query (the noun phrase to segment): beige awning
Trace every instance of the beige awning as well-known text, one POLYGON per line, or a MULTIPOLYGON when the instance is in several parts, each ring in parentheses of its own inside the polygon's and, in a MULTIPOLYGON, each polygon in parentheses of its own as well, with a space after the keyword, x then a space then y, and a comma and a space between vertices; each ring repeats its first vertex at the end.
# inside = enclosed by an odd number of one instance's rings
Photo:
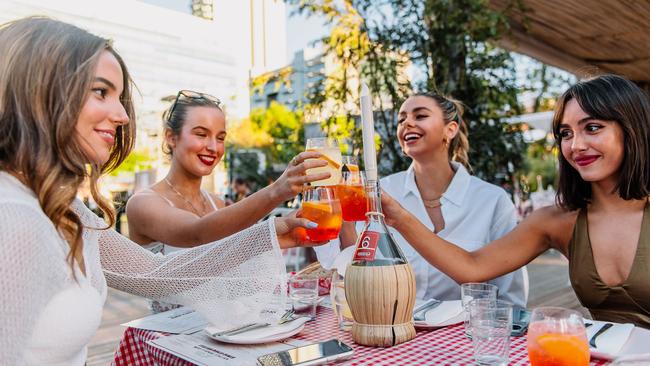
MULTIPOLYGON (((614 73, 623 75, 637 82, 649 90, 650 78, 650 1, 646 0, 521 0, 529 10, 526 14, 529 20, 526 24, 521 13, 516 13, 510 17, 512 32, 507 38, 500 41, 501 47, 533 57, 543 62, 566 70, 581 77, 603 73, 614 73)), ((510 0, 490 0, 491 6, 496 9, 502 10, 510 0)))

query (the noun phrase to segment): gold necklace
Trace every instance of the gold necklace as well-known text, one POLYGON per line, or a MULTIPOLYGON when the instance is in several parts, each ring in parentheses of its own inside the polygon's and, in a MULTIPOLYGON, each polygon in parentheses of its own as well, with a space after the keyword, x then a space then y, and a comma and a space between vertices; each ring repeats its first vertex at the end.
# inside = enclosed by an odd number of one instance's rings
POLYGON ((427 200, 423 198, 422 199, 424 206, 428 208, 436 208, 442 206, 442 204, 440 200, 442 196, 439 197, 434 199, 428 200, 427 200))
POLYGON ((166 177, 164 180, 168 186, 172 189, 172 191, 182 199, 190 206, 192 210, 197 216, 201 217, 205 215, 206 209, 205 198, 203 194, 201 192, 203 211, 202 209, 201 214, 192 203, 191 201, 190 201, 178 191, 175 188, 166 177))

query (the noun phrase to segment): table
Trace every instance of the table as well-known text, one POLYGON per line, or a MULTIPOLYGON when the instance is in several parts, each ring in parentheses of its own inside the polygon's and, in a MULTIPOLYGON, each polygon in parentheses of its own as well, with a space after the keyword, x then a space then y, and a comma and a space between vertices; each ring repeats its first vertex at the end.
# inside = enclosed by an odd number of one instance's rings
MULTIPOLYGON (((354 357, 350 360, 338 363, 335 365, 374 365, 378 366, 397 365, 474 365, 471 341, 465 337, 463 325, 459 324, 433 330, 419 330, 415 339, 405 343, 389 348, 379 348, 360 346, 353 342, 350 333, 339 329, 333 312, 330 308, 319 307, 316 320, 306 323, 304 330, 293 338, 314 342, 337 338, 354 348, 355 352, 354 357)), ((191 364, 170 354, 151 346, 145 342, 167 335, 163 333, 132 328, 127 328, 115 354, 113 365, 117 366, 138 365, 157 365, 186 366, 191 364)), ((526 336, 511 338, 510 365, 530 365, 527 356, 526 336)), ((595 366, 606 365, 608 361, 592 359, 591 364, 595 366)))

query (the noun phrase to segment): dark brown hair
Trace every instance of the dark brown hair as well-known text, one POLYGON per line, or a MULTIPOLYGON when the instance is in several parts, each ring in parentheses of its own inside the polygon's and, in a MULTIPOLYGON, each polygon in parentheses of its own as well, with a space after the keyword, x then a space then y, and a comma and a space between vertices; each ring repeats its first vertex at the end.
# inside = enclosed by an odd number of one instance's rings
POLYGON ((414 96, 423 96, 434 100, 441 110, 443 115, 443 119, 445 124, 455 121, 459 125, 459 130, 455 137, 449 142, 448 155, 449 160, 452 160, 462 164, 471 172, 472 170, 469 160, 468 151, 469 153, 468 129, 466 124, 462 117, 464 111, 462 103, 455 99, 433 92, 422 92, 414 94, 414 96))
POLYGON ((135 118, 131 98, 131 80, 123 61, 111 46, 109 41, 68 24, 42 17, 31 17, 0 25, 0 169, 21 177, 24 184, 34 191, 44 212, 58 230, 62 232, 70 247, 69 261, 71 268, 75 261, 75 255, 83 253, 82 223, 70 206, 82 181, 88 176, 92 196, 107 217, 111 227, 115 218, 111 205, 98 193, 97 182, 100 175, 117 167, 126 157, 133 147, 135 135, 135 118), (122 69, 124 90, 120 98, 131 123, 117 127, 114 144, 107 162, 102 166, 91 163, 78 142, 76 127, 81 110, 90 94, 99 58, 103 51, 108 51, 116 57, 122 69))
MULTIPOLYGON (((566 104, 574 98, 582 110, 593 118, 605 121, 615 121, 621 127, 624 137, 624 156, 620 167, 618 181, 615 189, 621 197, 626 200, 647 198, 650 192, 650 102, 645 92, 632 82, 620 76, 614 75, 604 75, 579 82, 568 89, 558 100, 553 120, 553 131, 557 147, 561 146, 560 126, 562 122, 566 104)), ((583 179, 560 152, 559 157, 559 181, 556 201, 561 207, 571 210, 585 208, 592 198, 591 184, 583 179)))

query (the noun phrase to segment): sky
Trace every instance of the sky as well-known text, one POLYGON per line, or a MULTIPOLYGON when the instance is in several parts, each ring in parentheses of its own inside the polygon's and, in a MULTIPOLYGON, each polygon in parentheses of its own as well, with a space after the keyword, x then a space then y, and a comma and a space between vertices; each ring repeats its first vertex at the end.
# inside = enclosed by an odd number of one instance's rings
POLYGON ((309 18, 303 15, 294 14, 294 9, 287 4, 287 61, 290 63, 293 59, 294 52, 309 46, 313 41, 321 39, 328 34, 328 27, 325 23, 326 19, 323 17, 313 17, 309 18))

